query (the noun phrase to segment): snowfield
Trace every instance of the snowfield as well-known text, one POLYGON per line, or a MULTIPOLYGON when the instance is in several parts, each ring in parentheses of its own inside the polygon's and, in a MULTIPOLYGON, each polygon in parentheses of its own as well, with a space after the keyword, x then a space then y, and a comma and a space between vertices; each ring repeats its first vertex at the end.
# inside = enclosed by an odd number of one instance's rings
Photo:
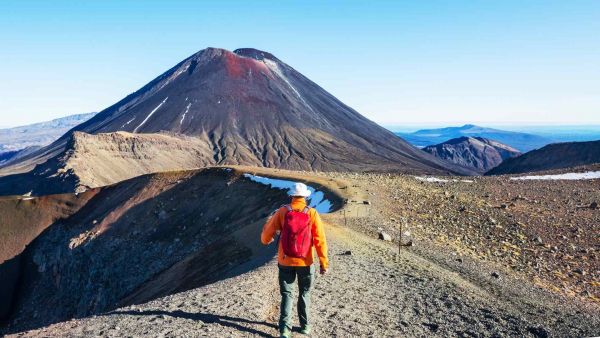
POLYGON ((457 182, 472 183, 475 181, 471 180, 463 180, 451 179, 453 180, 442 179, 435 177, 426 177, 414 176, 414 178, 420 181, 429 182, 439 182, 443 183, 452 181, 453 182, 457 182))
POLYGON ((570 173, 550 175, 534 175, 515 177, 509 178, 512 180, 581 180, 596 179, 600 178, 600 171, 588 171, 590 172, 578 173, 570 173))
MULTIPOLYGON (((332 203, 328 200, 324 198, 324 194, 322 191, 318 191, 314 188, 308 185, 308 189, 311 191, 311 195, 307 199, 308 205, 313 208, 314 208, 320 213, 328 213, 331 211, 332 203)), ((297 182, 292 181, 277 179, 270 178, 248 174, 244 174, 244 176, 255 182, 266 185, 268 185, 272 188, 279 189, 288 190, 297 182)))

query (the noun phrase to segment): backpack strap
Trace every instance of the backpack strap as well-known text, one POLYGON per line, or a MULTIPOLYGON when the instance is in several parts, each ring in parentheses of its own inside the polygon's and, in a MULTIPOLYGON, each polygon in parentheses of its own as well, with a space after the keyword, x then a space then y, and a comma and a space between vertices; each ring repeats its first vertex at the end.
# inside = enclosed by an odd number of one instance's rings
POLYGON ((302 212, 305 214, 308 214, 308 212, 310 209, 310 207, 306 206, 302 212))
POLYGON ((287 204, 282 206, 286 208, 289 213, 290 211, 291 213, 292 209, 290 204, 287 204))

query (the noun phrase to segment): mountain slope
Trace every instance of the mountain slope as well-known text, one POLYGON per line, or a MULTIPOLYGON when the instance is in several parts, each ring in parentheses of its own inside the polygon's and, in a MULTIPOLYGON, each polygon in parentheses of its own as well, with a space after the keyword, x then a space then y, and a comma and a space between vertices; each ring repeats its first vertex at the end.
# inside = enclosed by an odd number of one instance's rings
POLYGON ((540 149, 528 152, 518 157, 506 160, 502 164, 486 173, 487 175, 513 174, 530 172, 573 167, 597 163, 600 163, 600 140, 598 141, 557 143, 548 145, 540 149))
POLYGON ((494 140, 501 143, 508 145, 522 152, 524 152, 539 148, 550 143, 554 142, 554 140, 544 137, 532 134, 508 131, 490 128, 482 127, 470 124, 468 124, 458 127, 451 127, 435 129, 425 129, 417 131, 413 133, 396 133, 415 146, 422 147, 438 144, 454 138, 465 137, 481 137, 494 140))
POLYGON ((460 137, 435 145, 425 147, 421 149, 439 158, 450 161, 459 165, 470 167, 479 172, 483 173, 500 164, 503 160, 517 156, 521 154, 518 150, 504 144, 492 140, 479 137, 460 137))
MULTIPOLYGON (((357 170, 348 167, 353 166, 362 170, 390 170, 406 172, 446 173, 451 172, 468 173, 422 152, 344 104, 298 72, 269 53, 251 49, 239 49, 234 52, 213 48, 208 48, 189 57, 142 88, 73 129, 91 134, 123 131, 134 133, 154 133, 164 131, 197 137, 210 146, 213 163, 259 164, 263 166, 307 170, 357 170)), ((64 151, 72 136, 71 131, 53 144, 11 168, 5 168, 4 173, 29 170, 34 166, 64 151)))
MULTIPOLYGON (((253 257, 255 242, 241 241, 233 236, 247 227, 259 229, 267 216, 287 199, 285 192, 253 182, 234 170, 206 169, 201 171, 175 172, 142 176, 95 191, 78 211, 52 224, 17 257, 19 286, 10 292, 16 299, 8 316, 1 318, 26 327, 108 310, 114 307, 148 281, 178 264, 186 264, 190 259, 194 262, 187 271, 187 276, 196 276, 194 280, 173 279, 155 287, 150 295, 135 297, 136 301, 143 302, 156 293, 183 291, 220 277, 237 265, 253 257)), ((7 275, 2 274, 0 282, 5 285, 7 275)))
POLYGON ((0 129, 0 154, 7 152, 14 152, 29 147, 34 147, 45 146, 55 141, 69 130, 93 117, 96 113, 90 113, 86 114, 78 114, 56 119, 49 121, 11 128, 0 129))

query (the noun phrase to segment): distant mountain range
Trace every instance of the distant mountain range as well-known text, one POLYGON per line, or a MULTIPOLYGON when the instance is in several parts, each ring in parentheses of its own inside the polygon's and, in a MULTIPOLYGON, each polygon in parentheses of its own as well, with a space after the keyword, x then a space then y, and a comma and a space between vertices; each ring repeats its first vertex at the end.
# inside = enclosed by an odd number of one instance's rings
POLYGON ((499 142, 510 146, 521 152, 526 152, 531 150, 540 148, 551 143, 557 142, 557 140, 550 138, 522 132, 516 132, 478 126, 471 124, 467 124, 459 127, 450 127, 435 129, 425 129, 410 133, 395 133, 417 147, 425 147, 431 145, 439 144, 451 139, 463 137, 481 137, 499 142))
POLYGON ((508 159, 495 168, 491 169, 486 175, 514 174, 574 167, 591 164, 600 163, 600 141, 591 141, 587 142, 579 142, 557 143, 548 145, 540 149, 535 150, 514 158, 508 159))
POLYGON ((96 113, 88 113, 84 114, 76 114, 44 122, 10 128, 0 129, 0 161, 4 153, 10 152, 14 155, 19 151, 26 148, 45 146, 53 142, 69 130, 93 117, 96 113))
POLYGON ((457 164, 471 168, 478 172, 483 173, 497 166, 505 160, 522 154, 517 150, 504 144, 488 139, 480 137, 461 137, 446 141, 440 144, 424 147, 423 150, 441 159, 447 160, 457 164))

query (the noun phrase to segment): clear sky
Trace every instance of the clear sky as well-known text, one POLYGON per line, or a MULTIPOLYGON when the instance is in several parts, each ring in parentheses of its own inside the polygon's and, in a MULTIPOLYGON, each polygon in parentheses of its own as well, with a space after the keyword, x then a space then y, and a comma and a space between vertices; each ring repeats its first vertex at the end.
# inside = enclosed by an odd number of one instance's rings
POLYGON ((102 110, 137 89, 186 57, 208 46, 230 49, 252 47, 269 51, 369 118, 386 125, 465 123, 491 124, 534 123, 600 124, 600 1, 553 0, 479 1, 326 1, 196 1, 47 1, 3 0, 0 5, 0 125, 16 125, 78 113, 102 110))

